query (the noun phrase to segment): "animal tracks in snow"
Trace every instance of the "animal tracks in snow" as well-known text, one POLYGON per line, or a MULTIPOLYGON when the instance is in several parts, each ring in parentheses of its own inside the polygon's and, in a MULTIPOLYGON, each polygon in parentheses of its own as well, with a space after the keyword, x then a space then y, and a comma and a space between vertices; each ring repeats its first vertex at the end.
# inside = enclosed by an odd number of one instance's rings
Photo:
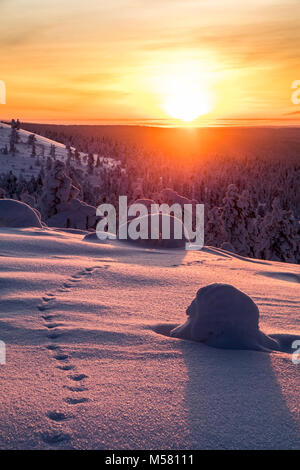
POLYGON ((75 369, 75 366, 73 365, 67 365, 63 366, 58 366, 58 368, 65 371, 69 371, 75 369))
MULTIPOLYGON (((72 362, 72 353, 68 354, 63 350, 63 346, 58 343, 65 333, 61 330, 64 325, 63 321, 54 321, 61 317, 54 313, 47 313, 48 310, 56 310, 57 294, 61 293, 70 292, 72 288, 80 287, 80 281, 92 275, 95 270, 100 269, 109 269, 109 264, 88 267, 72 275, 65 281, 61 285, 55 292, 47 292, 41 299, 42 303, 36 307, 42 313, 41 318, 43 322, 47 338, 51 341, 44 348, 50 353, 57 364, 56 368, 63 372, 72 372, 66 378, 66 384, 62 386, 64 390, 68 391, 68 396, 63 397, 63 402, 73 408, 87 402, 90 400, 82 393, 88 391, 88 387, 86 383, 88 377, 85 373, 76 372, 76 367, 72 362)), ((71 439, 71 435, 63 431, 63 429, 50 429, 49 431, 41 434, 41 439, 49 446, 56 446, 67 445, 71 439)), ((46 417, 57 427, 63 428, 64 423, 69 420, 76 419, 76 415, 55 409, 55 410, 47 412, 46 417)))
POLYGON ((85 391, 89 390, 85 387, 81 386, 65 386, 65 388, 66 388, 70 391, 75 392, 79 392, 85 391))
POLYGON ((55 350, 59 349, 59 346, 55 344, 51 344, 45 347, 49 350, 55 350))
POLYGON ((55 411, 53 411, 48 413, 47 414, 48 418, 53 421, 59 422, 64 421, 70 418, 64 413, 55 411))
POLYGON ((68 397, 64 399, 65 402, 69 404, 74 405, 82 403, 89 401, 88 398, 85 397, 79 398, 68 397))
POLYGON ((42 297, 42 299, 44 302, 48 302, 54 300, 55 299, 54 295, 53 297, 42 297))
POLYGON ((69 441, 71 437, 70 436, 69 434, 61 432, 55 433, 51 433, 47 432, 42 434, 42 438, 45 443, 51 445, 56 445, 61 443, 65 443, 69 441))
POLYGON ((62 324, 60 323, 48 323, 44 326, 46 326, 46 328, 51 329, 56 328, 60 326, 62 326, 62 324))
POLYGON ((70 379, 74 381, 81 381, 86 378, 88 378, 88 376, 84 374, 77 374, 69 376, 70 379))
POLYGON ((55 355, 54 358, 55 359, 58 361, 64 361, 70 358, 69 357, 67 354, 57 354, 59 355, 55 355))

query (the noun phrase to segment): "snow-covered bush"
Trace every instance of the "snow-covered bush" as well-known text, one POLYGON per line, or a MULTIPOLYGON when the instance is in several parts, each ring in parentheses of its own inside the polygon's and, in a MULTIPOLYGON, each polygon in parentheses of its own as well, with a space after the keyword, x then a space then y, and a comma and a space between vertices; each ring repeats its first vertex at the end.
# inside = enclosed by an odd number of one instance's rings
POLYGON ((66 175, 66 168, 63 162, 55 160, 51 169, 46 175, 44 181, 44 189, 39 201, 39 206, 41 210, 43 217, 49 226, 83 229, 85 230, 95 228, 96 222, 96 208, 77 199, 80 192, 81 191, 72 184, 72 179, 66 175))
POLYGON ((39 200, 39 205, 41 212, 46 220, 56 214, 67 209, 68 204, 78 195, 79 191, 77 188, 72 185, 72 180, 66 175, 64 162, 58 161, 55 161, 51 170, 47 172, 43 184, 43 192, 39 200))

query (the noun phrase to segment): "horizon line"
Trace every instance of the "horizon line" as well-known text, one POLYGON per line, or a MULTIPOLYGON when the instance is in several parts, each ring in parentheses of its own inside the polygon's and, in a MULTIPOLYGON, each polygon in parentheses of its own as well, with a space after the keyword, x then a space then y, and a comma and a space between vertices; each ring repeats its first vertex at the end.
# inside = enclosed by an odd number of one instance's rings
MULTIPOLYGON (((170 120, 166 118, 158 119, 160 118, 129 118, 119 119, 109 118, 89 119, 80 121, 66 120, 53 120, 49 121, 39 120, 19 120, 25 124, 30 124, 72 126, 82 126, 84 125, 91 126, 95 125, 100 126, 114 126, 143 127, 176 128, 189 129, 211 127, 222 127, 226 128, 231 127, 300 127, 300 118, 280 119, 282 118, 217 118, 213 120, 207 120, 204 122, 192 124, 192 122, 179 124, 180 123, 170 123, 170 120), (244 123, 243 125, 236 125, 239 123, 244 123), (266 124, 260 124, 264 122, 266 124)), ((10 123, 11 119, 1 119, 0 122, 8 124, 10 123)))

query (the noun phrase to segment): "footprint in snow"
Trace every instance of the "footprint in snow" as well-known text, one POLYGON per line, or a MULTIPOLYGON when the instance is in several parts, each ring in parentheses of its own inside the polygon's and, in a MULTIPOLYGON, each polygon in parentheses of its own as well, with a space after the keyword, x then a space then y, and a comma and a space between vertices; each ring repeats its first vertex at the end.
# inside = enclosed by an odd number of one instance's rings
POLYGON ((46 315, 41 317, 43 318, 43 319, 48 322, 54 319, 55 317, 56 319, 56 315, 46 315))
POLYGON ((60 326, 63 324, 57 323, 53 323, 51 324, 47 324, 45 325, 48 329, 52 329, 60 326))
POLYGON ((64 361, 68 359, 70 357, 66 354, 57 354, 59 355, 55 355, 54 358, 55 359, 59 361, 64 361))
POLYGON ((46 302, 50 302, 49 301, 55 300, 55 297, 42 297, 42 300, 46 302))
POLYGON ((52 411, 47 413, 48 418, 54 421, 59 422, 64 421, 70 418, 64 413, 55 411, 52 411))
POLYGON ((60 443, 67 442, 71 439, 71 436, 69 434, 61 432, 59 433, 51 433, 47 432, 42 434, 42 438, 44 442, 51 445, 55 445, 60 443))
POLYGON ((58 369, 66 371, 74 370, 75 368, 75 366, 73 365, 66 365, 62 366, 57 366, 58 369))
POLYGON ((87 389, 89 388, 78 386, 70 386, 72 387, 65 386, 65 389, 66 387, 69 391, 76 392, 81 392, 89 390, 87 389))
POLYGON ((80 277, 81 276, 84 276, 91 275, 91 272, 87 271, 83 271, 79 272, 80 277))
POLYGON ((72 405, 83 403, 89 401, 88 398, 83 397, 81 398, 77 398, 67 397, 64 401, 69 404, 73 404, 72 405))
POLYGON ((88 376, 84 374, 76 374, 74 375, 70 375, 69 378, 74 381, 81 381, 86 378, 88 378, 88 376))
POLYGON ((51 345, 46 346, 47 349, 52 351, 60 349, 60 348, 59 346, 54 344, 49 344, 51 345))

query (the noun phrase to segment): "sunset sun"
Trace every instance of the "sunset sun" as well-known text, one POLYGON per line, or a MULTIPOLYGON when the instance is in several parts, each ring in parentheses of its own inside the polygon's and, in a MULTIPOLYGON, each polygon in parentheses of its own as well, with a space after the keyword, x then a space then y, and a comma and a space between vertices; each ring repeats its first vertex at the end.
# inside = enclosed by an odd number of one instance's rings
POLYGON ((186 122, 190 122, 203 115, 208 113, 211 108, 210 100, 208 96, 204 92, 200 92, 187 90, 178 93, 169 95, 166 100, 164 104, 164 108, 168 115, 173 118, 181 120, 186 122))
POLYGON ((178 66, 164 77, 163 76, 164 88, 164 97, 162 103, 162 107, 166 114, 172 118, 186 122, 190 122, 201 116, 206 114, 212 110, 212 102, 211 93, 201 74, 194 64, 185 64, 180 67, 178 66))

